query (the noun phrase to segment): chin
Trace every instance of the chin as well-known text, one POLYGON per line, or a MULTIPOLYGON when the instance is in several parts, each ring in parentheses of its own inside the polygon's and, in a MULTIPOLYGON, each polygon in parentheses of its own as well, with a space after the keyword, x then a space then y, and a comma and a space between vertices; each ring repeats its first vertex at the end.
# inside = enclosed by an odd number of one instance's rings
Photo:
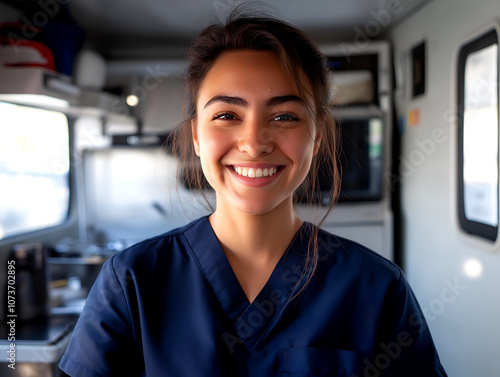
POLYGON ((274 210, 285 204, 286 198, 281 200, 276 200, 272 201, 268 200, 253 200, 252 202, 249 200, 244 200, 237 203, 233 203, 232 207, 236 209, 242 213, 249 215, 264 215, 270 213, 274 210))

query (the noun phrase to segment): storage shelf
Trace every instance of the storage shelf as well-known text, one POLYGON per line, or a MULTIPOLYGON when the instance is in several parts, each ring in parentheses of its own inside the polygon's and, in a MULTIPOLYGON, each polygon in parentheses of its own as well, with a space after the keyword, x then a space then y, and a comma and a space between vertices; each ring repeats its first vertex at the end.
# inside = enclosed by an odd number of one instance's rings
POLYGON ((49 258, 49 264, 66 265, 101 265, 109 258, 95 255, 97 256, 83 257, 53 257, 49 258))

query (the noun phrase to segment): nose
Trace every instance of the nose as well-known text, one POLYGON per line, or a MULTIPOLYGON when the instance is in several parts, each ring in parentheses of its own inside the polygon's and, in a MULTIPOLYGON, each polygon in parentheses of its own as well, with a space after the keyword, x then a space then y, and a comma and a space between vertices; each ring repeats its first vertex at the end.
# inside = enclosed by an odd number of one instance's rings
POLYGON ((253 158, 266 154, 272 153, 273 147, 273 133, 271 129, 265 125, 264 125, 259 122, 248 122, 243 129, 243 133, 239 142, 239 151, 246 153, 253 158))

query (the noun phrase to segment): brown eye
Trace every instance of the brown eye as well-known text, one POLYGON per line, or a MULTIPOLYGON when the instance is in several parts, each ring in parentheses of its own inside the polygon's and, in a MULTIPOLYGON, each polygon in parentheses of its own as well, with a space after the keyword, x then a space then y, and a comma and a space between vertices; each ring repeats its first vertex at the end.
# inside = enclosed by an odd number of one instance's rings
POLYGON ((296 116, 286 113, 278 115, 274 119, 273 117, 273 121, 290 122, 299 120, 296 116))
POLYGON ((218 120, 216 119, 225 120, 232 120, 236 119, 234 115, 227 113, 220 113, 222 114, 217 114, 211 119, 214 120, 218 120))

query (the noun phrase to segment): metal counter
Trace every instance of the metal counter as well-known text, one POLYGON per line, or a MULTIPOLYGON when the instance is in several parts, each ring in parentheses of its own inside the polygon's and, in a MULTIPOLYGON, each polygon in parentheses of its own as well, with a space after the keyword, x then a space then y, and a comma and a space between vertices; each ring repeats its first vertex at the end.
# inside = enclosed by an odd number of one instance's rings
POLYGON ((5 319, 0 326, 0 355, 2 355, 0 361, 0 376, 5 377, 48 377, 65 376, 65 374, 59 370, 58 364, 69 342, 73 328, 77 320, 77 316, 73 315, 59 316, 52 316, 45 320, 40 320, 23 323, 22 322, 16 323, 15 330, 15 342, 9 342, 8 337, 10 327, 5 319), (11 368, 12 360, 8 360, 10 354, 12 350, 11 344, 15 344, 15 369, 11 368))

